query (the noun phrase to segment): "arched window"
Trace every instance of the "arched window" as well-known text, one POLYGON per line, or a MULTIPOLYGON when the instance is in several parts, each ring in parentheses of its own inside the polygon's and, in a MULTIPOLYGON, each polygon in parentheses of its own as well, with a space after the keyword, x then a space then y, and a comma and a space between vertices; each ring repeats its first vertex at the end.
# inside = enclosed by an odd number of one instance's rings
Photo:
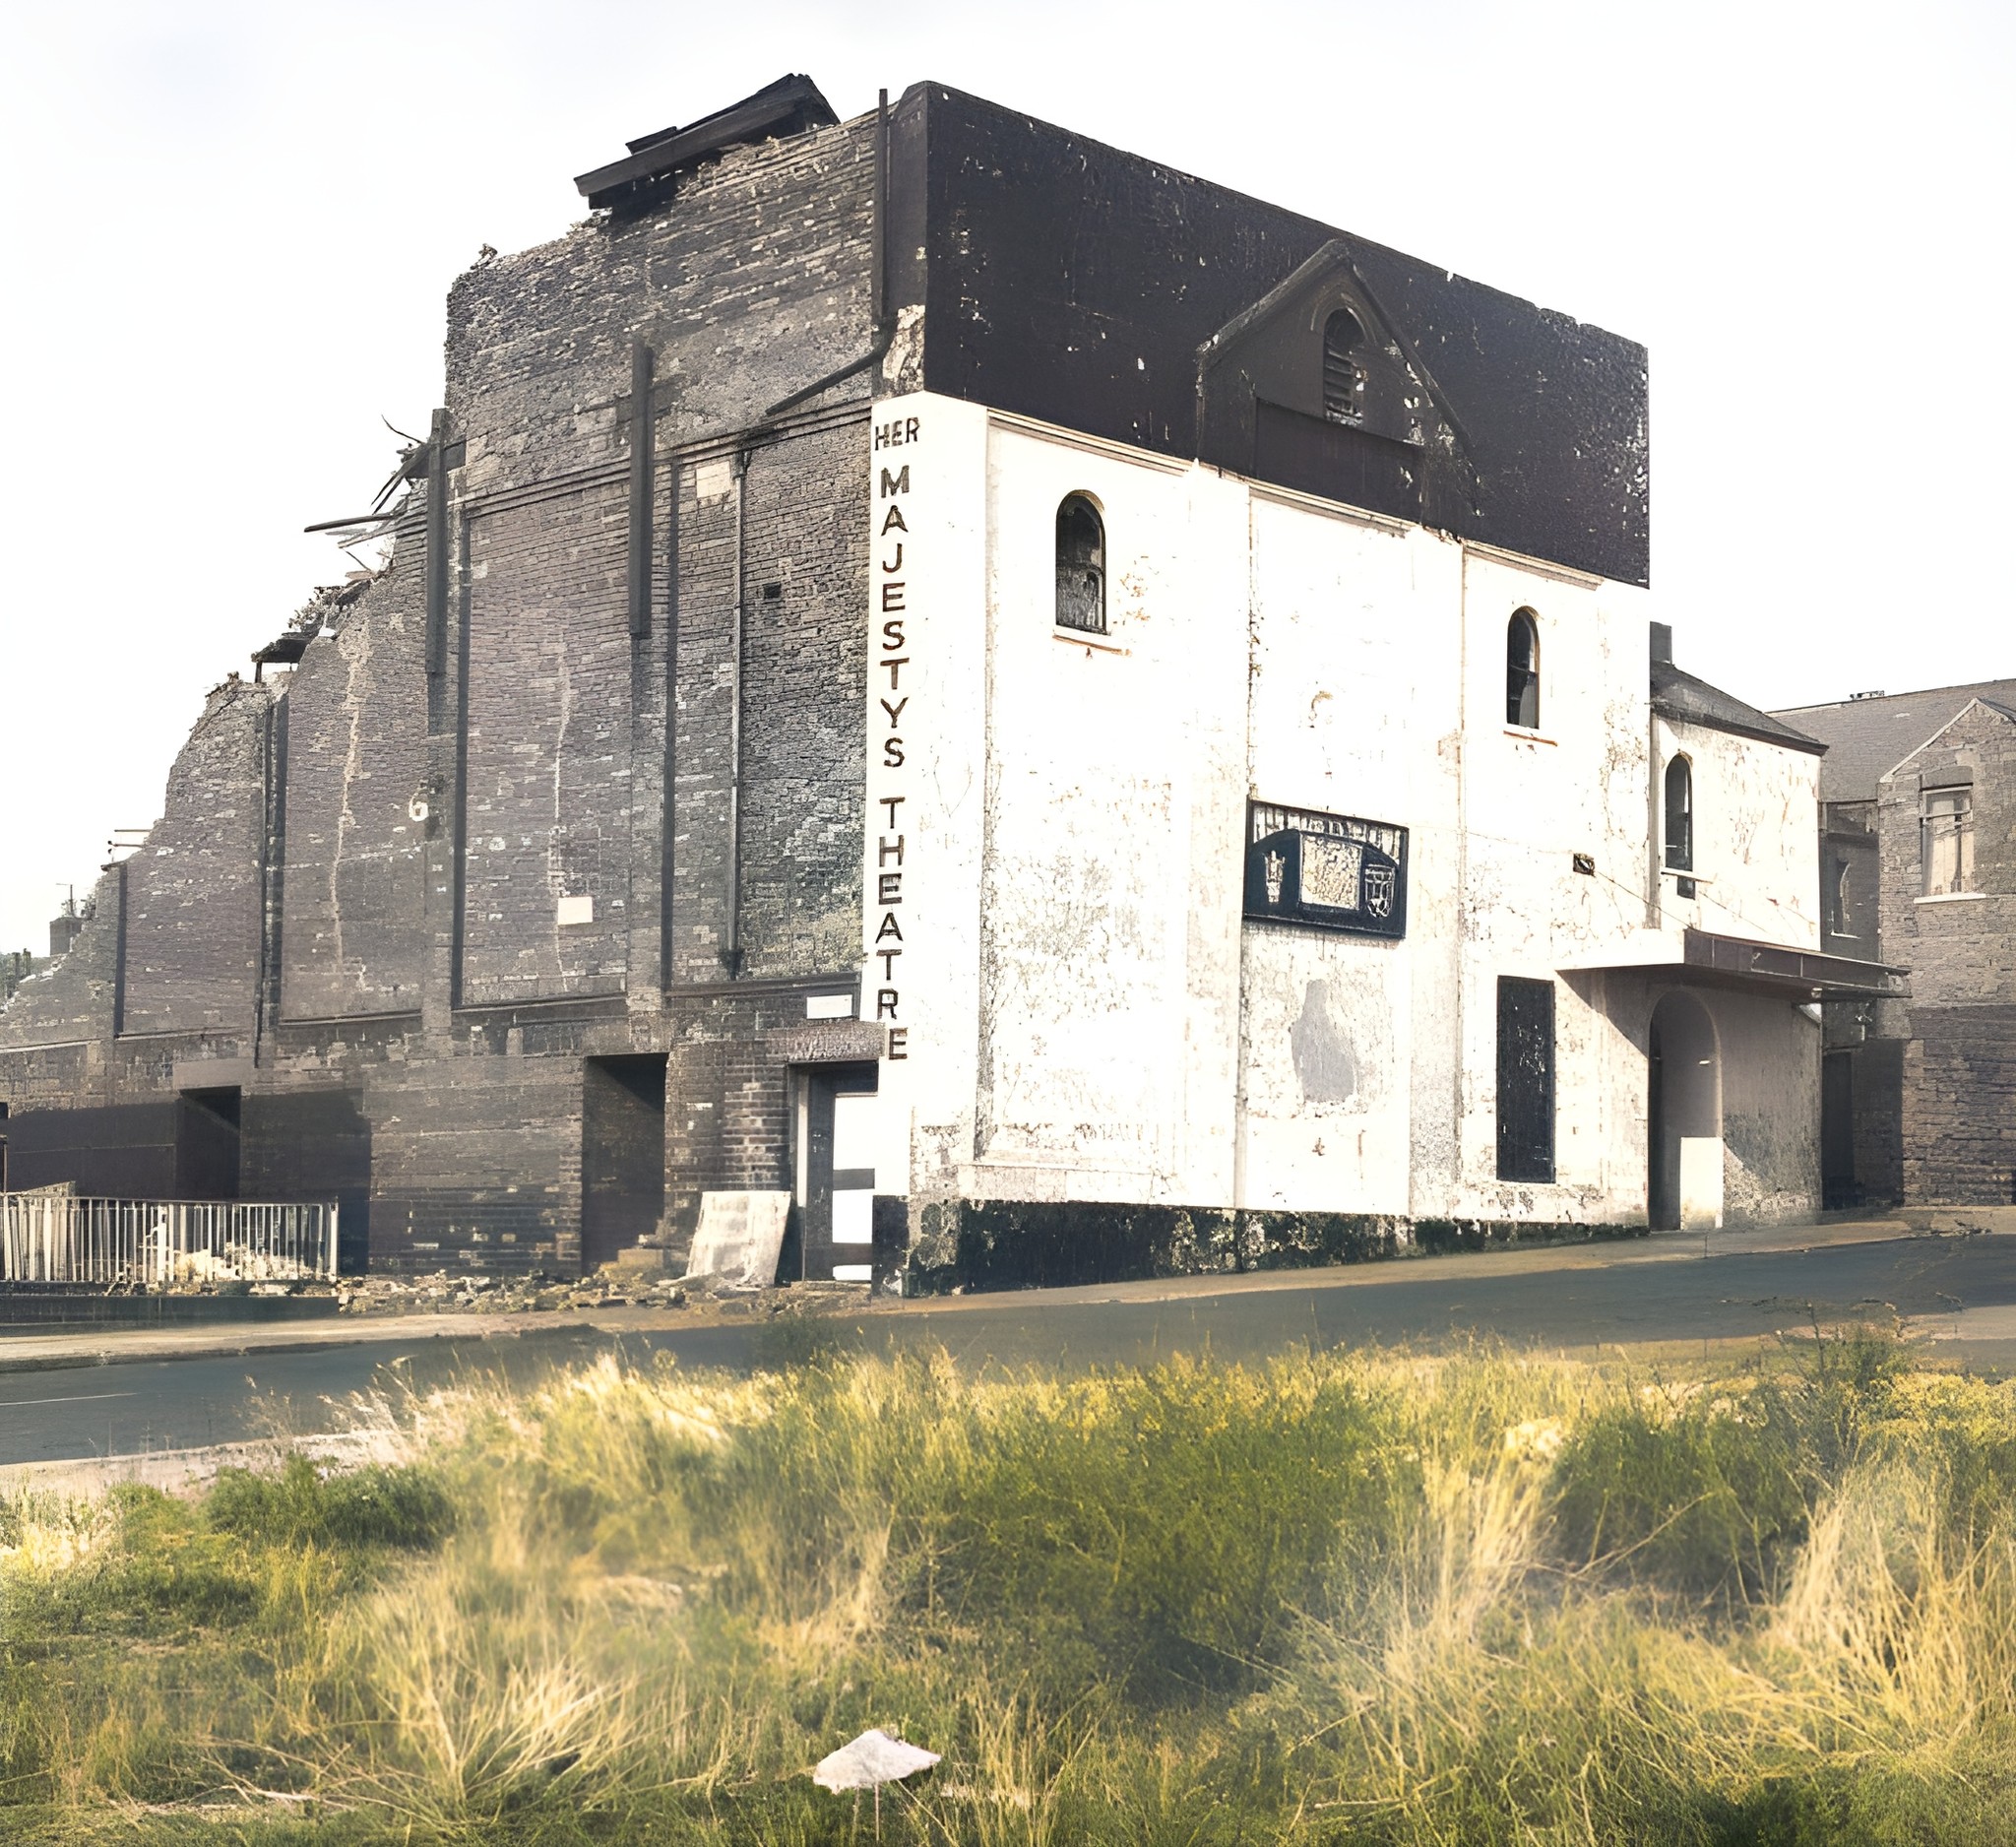
POLYGON ((1364 373, 1354 355, 1366 340, 1361 325, 1349 309, 1341 308, 1329 314, 1324 327, 1323 361, 1324 415, 1328 420, 1356 423, 1363 412, 1364 373))
POLYGON ((1106 632, 1104 535, 1102 521, 1095 503, 1084 493, 1072 493, 1061 502, 1057 510, 1055 540, 1055 623, 1061 627, 1101 634, 1106 632))
POLYGON ((1539 644, 1536 619, 1530 610, 1522 609, 1512 615, 1508 624, 1506 658, 1506 724, 1527 729, 1538 729, 1540 721, 1539 644))
POLYGON ((1665 783, 1665 863, 1671 869, 1684 871, 1693 869, 1693 825, 1691 766, 1685 755, 1676 755, 1668 762, 1665 783))
MULTIPOLYGON (((1693 869, 1694 824, 1691 766, 1689 759, 1683 755, 1675 755, 1670 760, 1665 777, 1665 864, 1670 870, 1686 873, 1693 869)), ((1683 877, 1676 881, 1679 896, 1686 899, 1695 895, 1696 885, 1694 879, 1683 877)))

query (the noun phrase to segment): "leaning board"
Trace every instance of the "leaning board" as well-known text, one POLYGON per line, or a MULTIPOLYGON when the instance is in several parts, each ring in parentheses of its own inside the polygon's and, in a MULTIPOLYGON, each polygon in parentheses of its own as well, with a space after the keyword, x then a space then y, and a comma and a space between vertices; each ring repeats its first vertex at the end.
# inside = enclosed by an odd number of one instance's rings
POLYGON ((699 1220, 686 1273, 689 1278, 715 1275, 744 1287, 767 1287, 775 1282, 791 1198, 788 1191, 715 1191, 703 1193, 699 1220))

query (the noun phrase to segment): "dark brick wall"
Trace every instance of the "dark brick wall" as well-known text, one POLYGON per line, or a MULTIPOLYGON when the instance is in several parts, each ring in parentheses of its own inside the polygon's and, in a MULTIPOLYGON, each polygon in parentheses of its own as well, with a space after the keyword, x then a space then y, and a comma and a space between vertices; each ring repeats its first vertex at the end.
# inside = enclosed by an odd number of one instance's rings
POLYGON ((726 971, 728 866, 737 491, 747 496, 740 514, 742 558, 740 905, 741 973, 752 978, 850 974, 859 955, 865 649, 867 433, 864 420, 786 435, 755 450, 739 488, 723 463, 681 470, 678 698, 673 748, 673 977, 683 983, 719 981, 726 971))
POLYGON ((346 1274, 363 1269, 367 1259, 371 1178, 371 1123, 363 1109, 360 1089, 325 1087, 244 1097, 242 1109, 240 1154, 240 1194, 249 1199, 334 1199, 339 1207, 339 1256, 346 1274))
POLYGON ((0 1099, 70 1115, 87 1185, 172 1190, 176 1069, 199 1057, 230 1062, 243 1079, 240 1178, 245 1195, 337 1196, 350 1243, 368 1223, 373 1263, 564 1269, 581 1260, 585 1058, 667 1057, 666 1208, 688 1227, 702 1188, 790 1183, 789 1072, 764 1035, 802 1020, 805 983, 851 975, 858 955, 868 376, 775 423, 766 408, 868 349, 873 137, 859 122, 723 156, 650 215, 587 223, 545 247, 479 265, 450 294, 447 408, 467 464, 412 490, 386 572, 320 600, 302 665, 268 687, 220 688, 173 772, 163 824, 146 851, 103 882, 98 923, 0 1019, 0 1099), (650 634, 632 638, 625 605, 631 343, 641 337, 657 351, 655 591, 650 634), (425 505, 450 494, 450 645, 444 672, 427 673, 425 505), (739 958, 724 958, 728 932, 735 621, 741 597, 739 958), (559 926, 559 898, 594 896, 592 924, 559 926), (660 946, 669 940, 678 988, 667 999, 660 946))
POLYGON ((8 1176, 10 1187, 27 1188, 70 1182, 95 1197, 165 1198, 176 1197, 178 1134, 183 1105, 174 1097, 149 1102, 12 1112, 6 1126, 9 1147, 8 1176))
POLYGON ((2016 1204, 2016 1005, 1956 1008, 1913 1008, 1913 1036, 1904 1055, 1904 1197, 1911 1203, 2016 1204))
POLYGON ((119 1030, 128 1035, 250 1031, 253 1021, 258 978, 270 692, 262 686, 231 680, 213 694, 170 775, 162 818, 123 869, 124 981, 119 1030))
POLYGON ((1856 1178, 1861 1206, 1886 1206, 1901 1202, 1905 1196, 1903 1102, 1905 1042, 1894 1039, 1871 1040, 1853 1052, 1853 1098, 1856 1178))
POLYGON ((330 612, 336 632, 311 643, 284 690, 285 769, 278 873, 281 1014, 296 1020, 418 1010, 424 954, 421 833, 409 808, 427 779, 422 522, 405 520, 390 567, 362 596, 330 612))
POLYGON ((803 1019, 802 989, 682 996, 673 1009, 673 1046, 666 1096, 667 1222, 676 1237, 690 1237, 697 1219, 701 1192, 722 1189, 785 1189, 792 1185, 790 1072, 764 1045, 765 1032, 803 1019))
POLYGON ((815 431, 755 454, 747 479, 745 675, 742 854, 745 972, 754 978, 852 972, 860 953, 865 688, 864 614, 867 574, 868 445, 863 424, 815 431))
MULTIPOLYGON (((657 350, 661 444, 679 444, 751 427, 774 402, 865 352, 872 336, 869 270, 874 145, 872 117, 775 144, 729 150, 711 165, 682 178, 670 204, 632 220, 592 221, 552 243, 479 264, 458 280, 449 297, 448 405, 471 446, 461 490, 474 496, 624 458, 623 403, 630 387, 630 343, 641 338, 657 350)), ((840 395, 865 391, 856 378, 840 395)))
POLYGON ((374 1267, 570 1270, 579 1263, 582 1070, 580 1055, 494 1056, 471 1044, 463 1055, 381 1066, 367 1074, 363 1097, 372 1127, 371 1259, 374 1267))
POLYGON ((624 604, 627 506, 620 482, 487 511, 470 521, 466 802, 461 1000, 471 1006, 622 991, 627 968, 631 807, 631 646, 624 604), (592 922, 562 927, 557 921, 560 900, 584 897, 594 906, 592 922))

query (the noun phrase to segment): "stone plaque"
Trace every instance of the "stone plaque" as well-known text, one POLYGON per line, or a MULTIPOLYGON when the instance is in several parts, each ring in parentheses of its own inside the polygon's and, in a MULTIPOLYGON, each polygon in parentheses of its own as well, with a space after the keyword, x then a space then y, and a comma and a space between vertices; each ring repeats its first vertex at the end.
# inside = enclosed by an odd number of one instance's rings
POLYGON ((1354 933, 1396 938, 1405 936, 1408 829, 1393 824, 1255 802, 1250 804, 1244 906, 1245 917, 1354 933))
POLYGON ((783 1061, 795 1064, 876 1061, 884 1057, 887 1048, 886 1030, 876 1023, 852 1019, 812 1021, 770 1031, 765 1036, 767 1047, 783 1061))

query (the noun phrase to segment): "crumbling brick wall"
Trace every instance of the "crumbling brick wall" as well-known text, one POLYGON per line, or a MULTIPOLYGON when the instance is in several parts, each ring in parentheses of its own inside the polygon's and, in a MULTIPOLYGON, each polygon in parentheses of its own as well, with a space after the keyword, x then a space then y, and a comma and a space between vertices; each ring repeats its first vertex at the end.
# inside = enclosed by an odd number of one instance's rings
POLYGON ((461 1003, 481 1005, 622 991, 626 977, 632 796, 639 766, 632 758, 631 647, 625 605, 627 507, 620 481, 500 507, 470 519, 464 796, 466 801, 461 1003), (580 922, 562 922, 565 900, 587 900, 580 922))
POLYGON ((426 686, 423 666, 423 531, 417 517, 403 520, 389 568, 360 594, 336 597, 286 685, 282 708, 285 771, 276 864, 280 915, 280 1013, 290 1021, 331 1019, 418 1010, 423 963, 421 829, 410 809, 425 792, 426 686))
POLYGON ((0 1093, 15 1107, 159 1114, 194 1061, 219 1084, 245 1083, 241 1178, 256 1192, 342 1194, 352 1230, 369 1214, 374 1262, 562 1267, 579 1257, 584 1058, 662 1051, 671 1064, 670 1194, 688 1219, 704 1186, 788 1184, 789 1075, 764 1035, 802 1016, 805 986, 851 976, 858 956, 868 379, 858 376, 792 415, 768 419, 769 406, 868 350, 874 134, 864 120, 721 155, 650 213, 593 220, 547 245, 472 269, 449 297, 447 414, 467 462, 411 488, 387 571, 324 599, 295 672, 220 691, 174 770, 161 830, 100 889, 98 922, 0 1021, 0 1093), (632 638, 625 605, 632 341, 657 354, 655 584, 650 634, 632 638), (444 671, 428 673, 426 504, 449 494, 450 593, 444 671), (739 957, 726 949, 736 592, 741 598, 739 957), (557 899, 593 896, 593 923, 560 926, 557 899))
POLYGON ((123 1035, 250 1033, 254 1022, 259 956, 266 792, 270 768, 270 689, 233 678, 212 693, 170 775, 162 818, 126 865, 122 883, 124 971, 117 1029, 123 1035))

